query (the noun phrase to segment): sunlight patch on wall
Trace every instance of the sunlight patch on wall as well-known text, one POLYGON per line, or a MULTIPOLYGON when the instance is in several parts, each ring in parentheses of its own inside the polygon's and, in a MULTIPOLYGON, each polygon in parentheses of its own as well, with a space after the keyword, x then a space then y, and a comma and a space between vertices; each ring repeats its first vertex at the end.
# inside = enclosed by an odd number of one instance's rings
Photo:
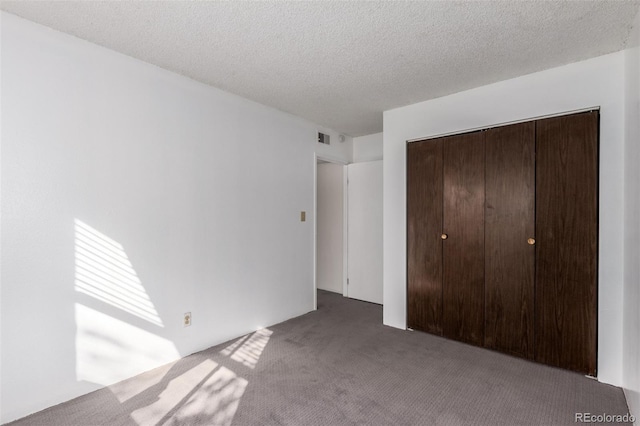
POLYGON ((79 220, 75 218, 75 290, 150 322, 163 328, 162 322, 125 252, 122 245, 79 220))
POLYGON ((263 328, 250 335, 245 336, 227 347, 220 352, 222 355, 230 357, 231 359, 240 363, 252 369, 256 367, 257 363, 273 332, 265 328, 263 328))
POLYGON ((161 337, 78 303, 75 303, 75 317, 77 329, 76 336, 76 372, 77 380, 83 380, 107 386, 117 382, 179 358, 179 354, 174 344, 170 341, 161 337))

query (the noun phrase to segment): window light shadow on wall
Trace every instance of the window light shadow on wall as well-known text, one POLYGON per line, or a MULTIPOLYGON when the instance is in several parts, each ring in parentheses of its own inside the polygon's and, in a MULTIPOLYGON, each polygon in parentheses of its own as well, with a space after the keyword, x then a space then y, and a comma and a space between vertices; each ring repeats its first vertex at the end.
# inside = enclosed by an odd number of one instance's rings
POLYGON ((162 322, 125 252, 122 245, 79 220, 75 219, 75 290, 99 300, 159 326, 164 327, 162 322))
POLYGON ((256 367, 257 363, 273 332, 265 328, 263 328, 238 340, 221 351, 222 355, 229 357, 233 360, 238 362, 252 369, 256 367))
POLYGON ((76 379, 107 386, 179 358, 178 350, 172 342, 150 331, 131 324, 131 315, 147 321, 152 329, 163 326, 163 322, 138 277, 121 244, 76 218, 74 227, 75 233, 75 291, 90 298, 75 304, 76 338, 76 379), (117 310, 104 310, 108 306, 117 310))
POLYGON ((75 223, 75 290, 82 295, 82 303, 75 303, 76 335, 76 379, 108 386, 123 410, 129 413, 131 421, 139 425, 158 424, 168 425, 201 424, 230 425, 235 415, 249 382, 224 364, 236 362, 250 368, 255 368, 273 332, 267 329, 262 329, 241 338, 220 352, 185 371, 182 363, 187 362, 187 358, 178 360, 179 354, 173 342, 156 334, 156 327, 163 327, 163 322, 121 244, 76 218, 75 223), (131 315, 149 322, 146 328, 138 322, 139 327, 130 323, 131 315), (151 403, 141 408, 137 403, 145 398, 151 403))
POLYGON ((171 341, 79 303, 75 303, 76 335, 76 380, 82 380, 107 386, 141 373, 150 369, 172 361, 179 357, 177 349, 171 341))

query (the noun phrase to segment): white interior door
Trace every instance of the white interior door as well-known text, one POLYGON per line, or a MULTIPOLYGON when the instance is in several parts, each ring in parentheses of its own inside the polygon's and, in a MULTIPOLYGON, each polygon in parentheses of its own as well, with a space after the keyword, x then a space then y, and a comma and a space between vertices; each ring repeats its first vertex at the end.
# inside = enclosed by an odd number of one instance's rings
POLYGON ((348 297, 375 303, 382 304, 383 288, 383 203, 382 190, 383 186, 382 171, 382 161, 374 161, 352 164, 348 165, 348 278, 347 293, 348 297))

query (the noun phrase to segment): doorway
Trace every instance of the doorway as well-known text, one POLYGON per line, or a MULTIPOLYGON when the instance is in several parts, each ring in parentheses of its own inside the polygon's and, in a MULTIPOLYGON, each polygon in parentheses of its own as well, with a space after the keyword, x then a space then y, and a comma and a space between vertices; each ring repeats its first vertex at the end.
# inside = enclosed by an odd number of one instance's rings
POLYGON ((346 186, 347 176, 346 164, 333 160, 316 157, 316 161, 315 234, 315 281, 314 292, 319 289, 341 294, 346 297, 347 257, 347 193, 346 186))

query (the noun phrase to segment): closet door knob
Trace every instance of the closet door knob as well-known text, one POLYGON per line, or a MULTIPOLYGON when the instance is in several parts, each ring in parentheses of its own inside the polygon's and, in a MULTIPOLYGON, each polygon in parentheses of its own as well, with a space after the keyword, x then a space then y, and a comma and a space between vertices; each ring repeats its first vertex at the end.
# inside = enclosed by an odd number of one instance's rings
POLYGON ((530 245, 534 245, 536 241, 535 240, 534 238, 528 238, 527 243, 530 245))
POLYGON ((442 235, 441 233, 441 238, 442 240, 446 240, 448 237, 448 235, 444 233, 442 235))

